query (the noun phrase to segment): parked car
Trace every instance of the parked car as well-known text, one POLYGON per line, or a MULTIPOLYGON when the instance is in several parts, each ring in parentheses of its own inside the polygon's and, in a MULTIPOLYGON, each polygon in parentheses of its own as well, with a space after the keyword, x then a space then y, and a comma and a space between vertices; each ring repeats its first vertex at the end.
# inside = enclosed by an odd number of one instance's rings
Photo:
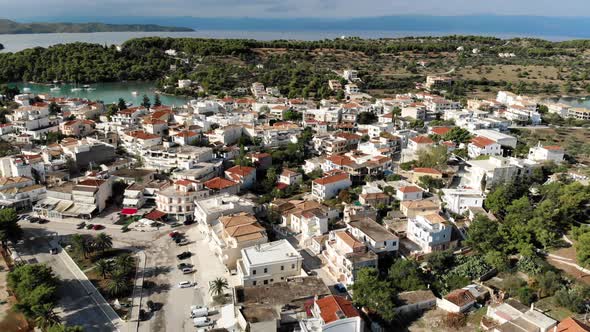
POLYGON ((214 324, 214 321, 211 320, 207 317, 199 317, 193 319, 193 323, 195 327, 201 327, 210 326, 214 324))
POLYGON ((86 225, 86 223, 84 222, 79 223, 77 225, 77 229, 83 229, 86 225))
POLYGON ((182 223, 185 225, 190 225, 194 223, 194 221, 192 220, 186 220, 182 223))
POLYGON ((208 307, 205 307, 193 305, 191 307, 190 316, 191 318, 204 317, 209 315, 208 307))
POLYGON ((181 241, 178 241, 175 243, 179 246, 183 246, 189 244, 189 242, 186 238, 182 238, 182 239, 179 240, 181 241))
POLYGON ((183 274, 190 274, 194 272, 194 270, 190 267, 185 267, 187 268, 183 268, 182 271, 183 274))
POLYGON ((185 268, 190 268, 194 265, 187 263, 181 263, 177 265, 178 269, 181 270, 185 268))
POLYGON ((92 229, 95 230, 101 230, 105 228, 103 225, 95 224, 97 225, 93 225, 92 229))
POLYGON ((171 231, 168 235, 171 239, 175 239, 182 234, 178 233, 180 232, 174 231, 172 233, 171 231))
POLYGON ((335 285, 334 286, 334 287, 337 291, 342 293, 346 292, 346 288, 343 284, 339 283, 335 285))
POLYGON ((52 255, 56 255, 58 253, 58 249, 56 247, 52 247, 49 249, 49 253, 52 255))
POLYGON ((38 223, 40 224, 44 224, 49 222, 49 221, 48 219, 40 218, 39 217, 38 223))
POLYGON ((180 260, 189 258, 192 255, 191 252, 186 251, 182 253, 177 255, 177 258, 180 259, 180 260))
POLYGON ((193 286, 195 284, 189 281, 182 281, 178 283, 178 288, 188 288, 193 286))
POLYGON ((31 218, 31 216, 29 215, 22 215, 19 217, 19 221, 29 221, 31 218))
POLYGON ((39 218, 33 217, 31 218, 30 218, 27 220, 31 223, 37 223, 39 220, 39 218))
POLYGON ((93 229, 94 225, 95 224, 88 224, 84 227, 86 227, 86 229, 91 230, 89 229, 93 229))

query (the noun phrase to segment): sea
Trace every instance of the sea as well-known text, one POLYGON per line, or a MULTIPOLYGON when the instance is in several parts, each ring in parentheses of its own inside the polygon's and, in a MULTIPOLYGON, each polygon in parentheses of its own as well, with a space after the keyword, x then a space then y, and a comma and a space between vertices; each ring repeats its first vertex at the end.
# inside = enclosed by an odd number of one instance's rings
MULTIPOLYGON (((202 30, 190 32, 108 32, 86 33, 59 33, 37 34, 10 34, 0 35, 0 43, 6 48, 0 52, 17 52, 28 48, 41 47, 46 47, 58 44, 78 42, 96 43, 106 45, 119 45, 130 39, 153 36, 166 37, 176 37, 230 39, 281 40, 314 40, 333 39, 343 37, 380 38, 395 38, 413 36, 442 36, 451 34, 464 34, 456 32, 398 31, 377 31, 373 30, 367 31, 358 30, 352 31, 258 31, 236 30, 202 30)), ((538 36, 548 40, 566 40, 572 38, 564 36, 544 36, 538 36)), ((510 38, 522 36, 517 34, 480 34, 505 38, 510 38)), ((474 34, 467 32, 465 34, 474 34)))
MULTIPOLYGON (((30 83, 10 83, 20 88, 21 92, 29 92, 35 94, 44 94, 56 97, 61 97, 82 98, 94 101, 99 100, 106 104, 118 102, 119 98, 123 98, 128 103, 135 105, 141 104, 143 100, 143 95, 148 96, 153 104, 156 91, 154 82, 145 82, 131 81, 129 82, 99 83, 89 85, 91 89, 84 89, 82 85, 67 84, 53 85, 49 85, 30 83), (59 87, 60 91, 51 91, 51 87, 59 87)), ((160 99, 162 104, 170 106, 180 106, 187 103, 188 98, 180 96, 160 95, 160 99)))

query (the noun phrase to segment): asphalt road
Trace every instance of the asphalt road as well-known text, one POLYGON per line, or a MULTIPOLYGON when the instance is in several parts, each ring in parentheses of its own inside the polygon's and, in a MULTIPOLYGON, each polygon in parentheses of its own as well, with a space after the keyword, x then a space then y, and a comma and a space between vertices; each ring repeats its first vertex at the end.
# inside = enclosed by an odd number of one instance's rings
POLYGON ((67 325, 79 325, 83 326, 85 331, 113 331, 114 329, 110 320, 96 303, 89 297, 87 292, 61 255, 51 255, 49 252, 50 246, 49 241, 55 237, 54 233, 48 232, 41 229, 29 229, 25 228, 25 237, 27 240, 21 245, 16 246, 17 251, 23 260, 32 263, 42 263, 50 266, 61 281, 58 291, 60 298, 57 309, 57 312, 67 325))

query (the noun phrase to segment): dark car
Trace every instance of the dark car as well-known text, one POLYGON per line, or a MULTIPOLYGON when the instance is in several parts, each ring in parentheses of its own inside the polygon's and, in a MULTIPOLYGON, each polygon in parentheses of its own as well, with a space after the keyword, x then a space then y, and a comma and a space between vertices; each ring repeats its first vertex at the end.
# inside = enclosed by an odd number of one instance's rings
POLYGON ((182 223, 185 225, 190 225, 194 223, 194 221, 192 220, 186 220, 182 223))
POLYGON ((58 253, 58 249, 54 247, 51 247, 49 251, 51 255, 56 255, 58 253))
POLYGON ((181 270, 185 268, 190 268, 194 265, 187 263, 181 263, 177 265, 177 268, 181 270))
POLYGON ((91 230, 89 229, 93 229, 94 225, 95 224, 88 224, 84 227, 86 227, 86 229, 91 230))
POLYGON ((182 253, 177 255, 177 258, 181 260, 189 258, 192 255, 191 252, 186 251, 182 253))
POLYGON ((47 219, 39 218, 38 223, 40 224, 44 224, 49 222, 49 220, 47 219))
POLYGON ((334 286, 334 287, 337 291, 342 293, 346 292, 346 287, 340 283, 339 283, 335 285, 334 286))
POLYGON ((86 225, 86 223, 84 222, 82 222, 76 225, 77 229, 83 229, 86 225))
POLYGON ((39 222, 39 218, 35 217, 33 217, 29 219, 30 224, 31 223, 35 223, 39 222))
POLYGON ((93 225, 92 229, 95 230, 101 230, 105 228, 103 225, 95 224, 97 225, 93 225))

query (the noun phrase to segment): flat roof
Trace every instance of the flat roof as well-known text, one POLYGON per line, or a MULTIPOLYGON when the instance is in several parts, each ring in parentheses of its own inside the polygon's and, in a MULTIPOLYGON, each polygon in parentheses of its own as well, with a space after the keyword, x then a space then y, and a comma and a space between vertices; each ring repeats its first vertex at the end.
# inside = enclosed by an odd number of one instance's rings
POLYGON ((257 265, 262 265, 275 263, 283 261, 288 261, 301 259, 301 255, 287 240, 283 239, 281 240, 262 244, 242 249, 242 255, 243 259, 248 261, 250 266, 257 265))
POLYGON ((357 228, 370 237, 374 240, 379 242, 389 240, 396 240, 399 238, 391 233, 384 227, 373 220, 368 218, 364 218, 356 221, 352 221, 348 224, 352 227, 357 228))

